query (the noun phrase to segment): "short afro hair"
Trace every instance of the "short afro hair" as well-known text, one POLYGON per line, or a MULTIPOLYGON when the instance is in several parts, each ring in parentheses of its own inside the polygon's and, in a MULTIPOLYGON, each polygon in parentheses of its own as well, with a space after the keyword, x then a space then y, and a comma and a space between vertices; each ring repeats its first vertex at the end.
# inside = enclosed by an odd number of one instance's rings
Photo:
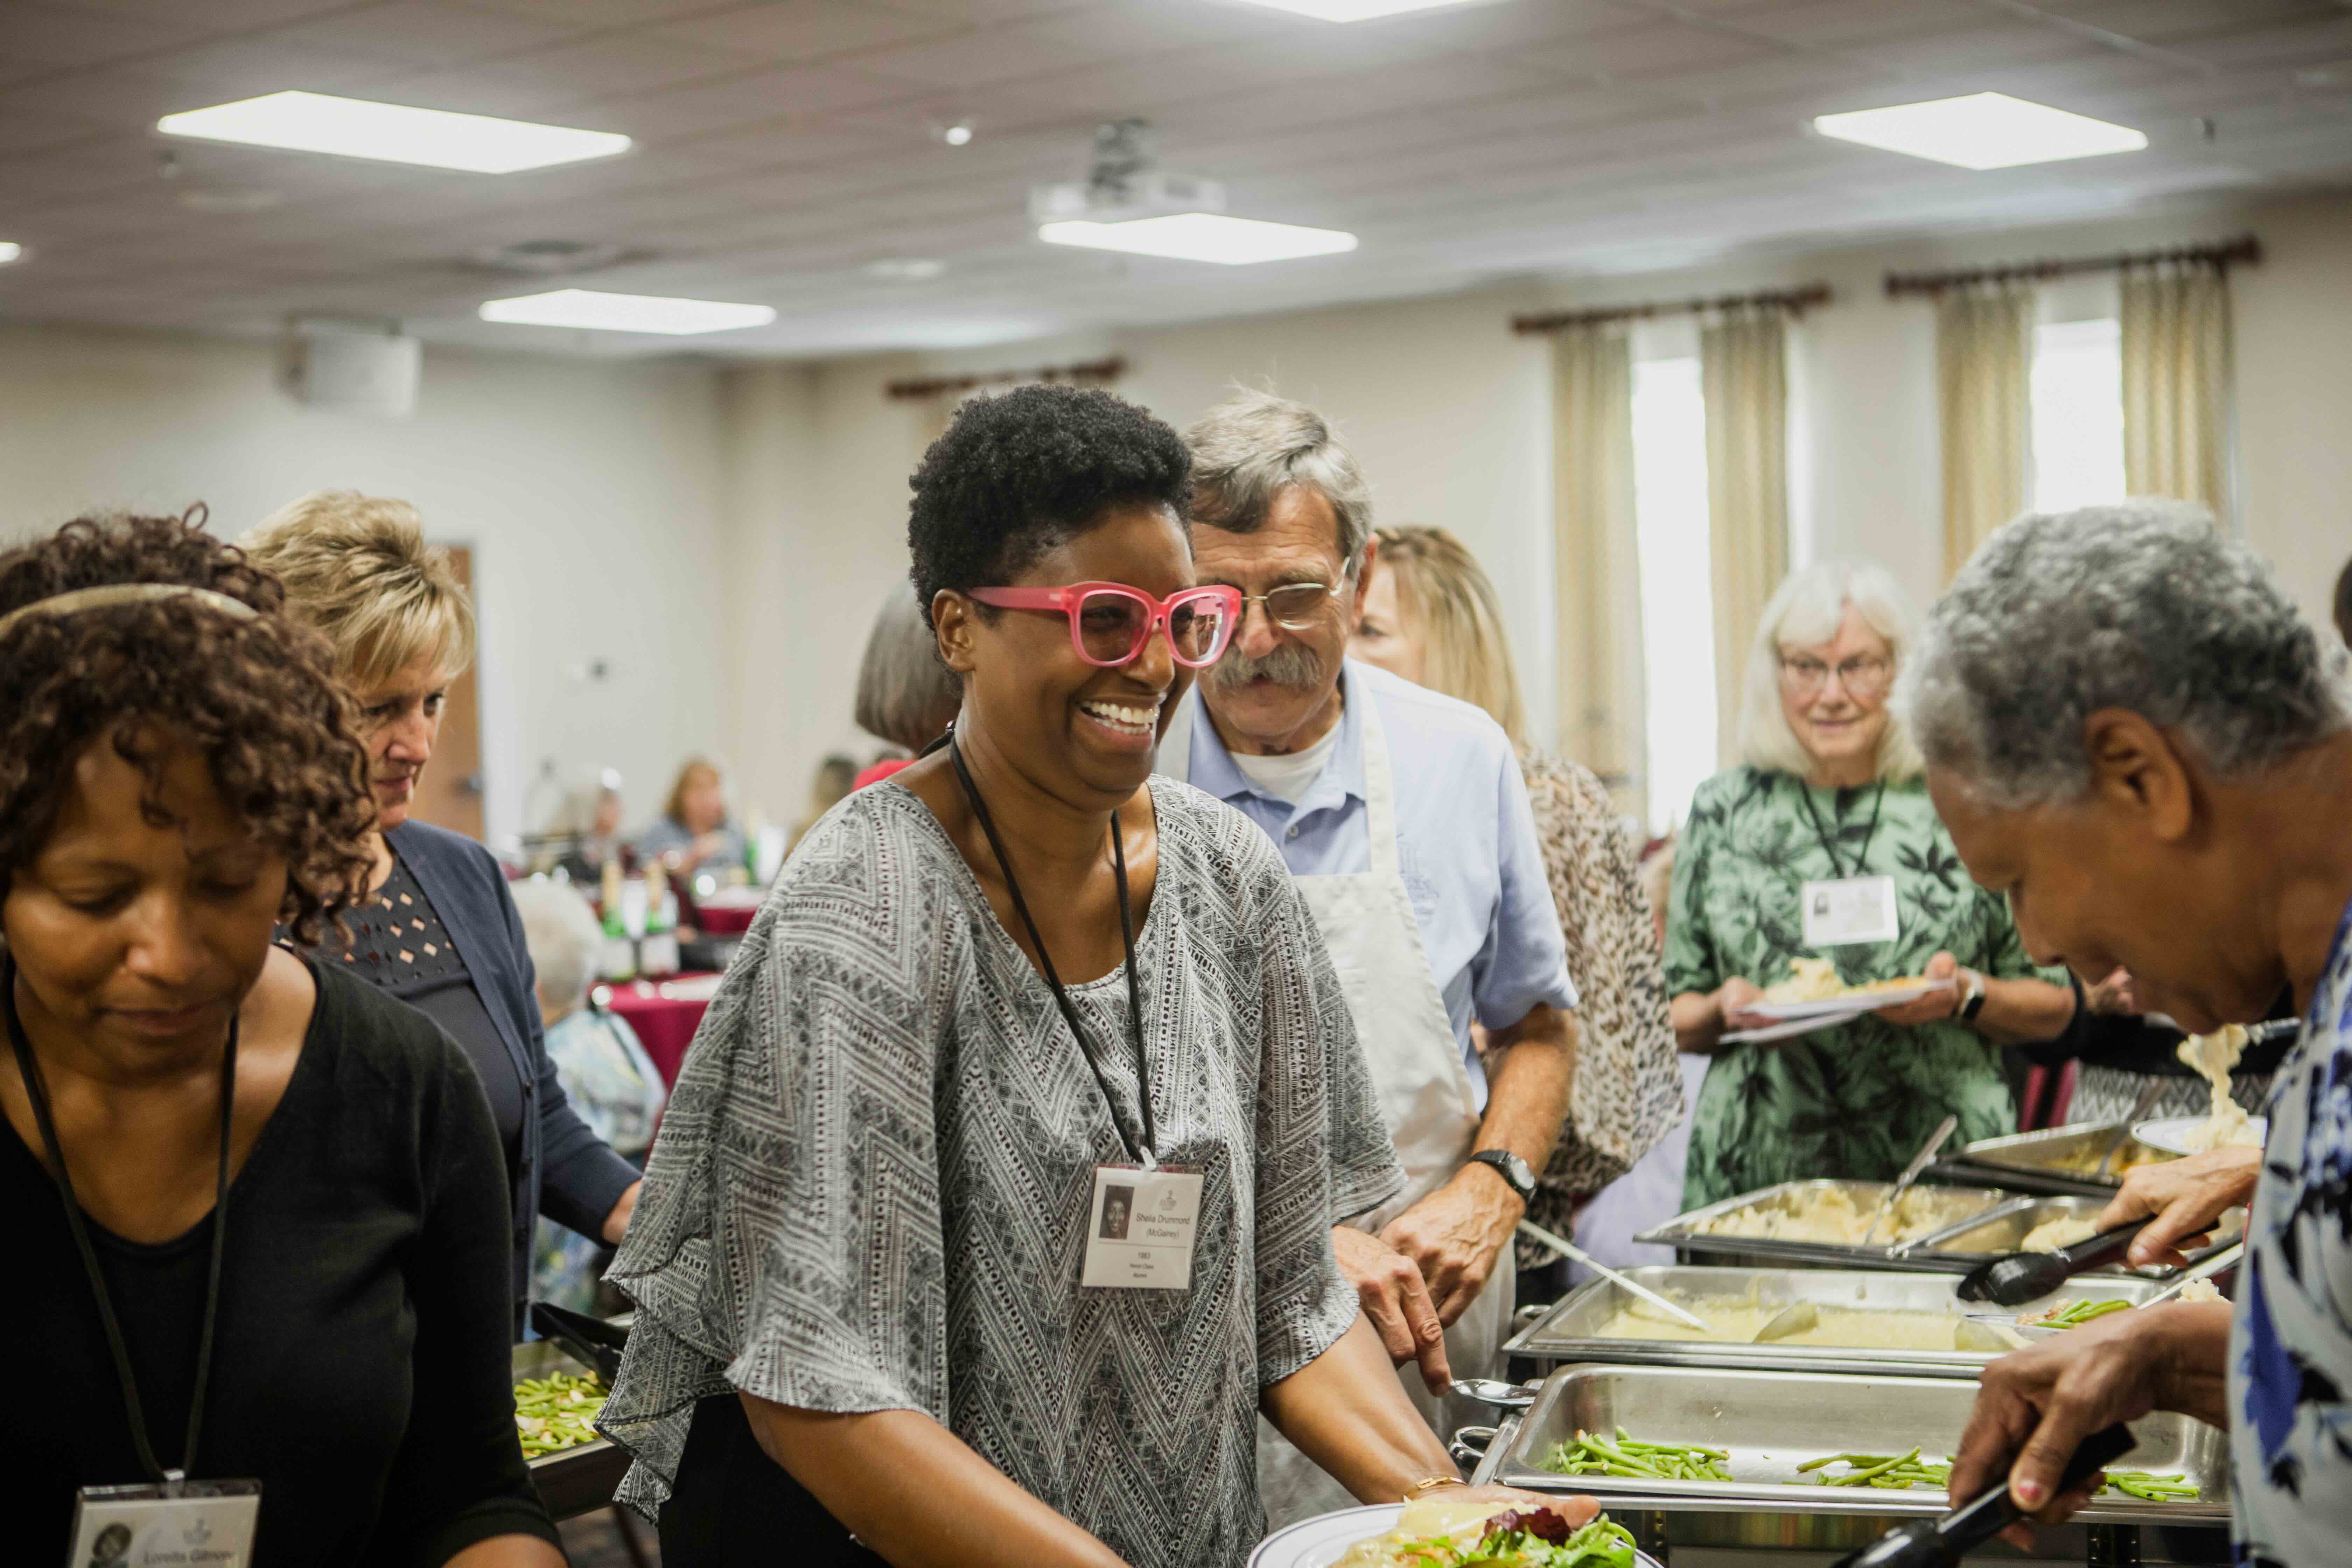
POLYGON ((968 401, 929 450, 909 481, 913 495, 909 516, 910 577, 928 623, 936 594, 1003 584, 1027 569, 1043 554, 1093 527, 1114 504, 1139 502, 1165 505, 1188 531, 1192 463, 1188 450, 1173 428, 1146 410, 1100 390, 1058 385, 1032 385, 968 401))
POLYGON ((176 584, 211 590, 259 612, 241 618, 191 596, 172 596, 22 616, 0 634, 0 895, 49 840, 76 759, 93 744, 110 743, 156 786, 165 758, 139 739, 150 725, 184 739, 199 750, 226 804, 288 868, 289 886, 279 918, 303 943, 316 943, 328 920, 358 897, 374 861, 368 837, 375 820, 363 751, 347 700, 332 680, 326 640, 285 617, 283 587, 236 548, 204 531, 200 508, 184 518, 122 517, 76 520, 39 542, 0 554, 0 616, 80 589, 123 584, 176 584))

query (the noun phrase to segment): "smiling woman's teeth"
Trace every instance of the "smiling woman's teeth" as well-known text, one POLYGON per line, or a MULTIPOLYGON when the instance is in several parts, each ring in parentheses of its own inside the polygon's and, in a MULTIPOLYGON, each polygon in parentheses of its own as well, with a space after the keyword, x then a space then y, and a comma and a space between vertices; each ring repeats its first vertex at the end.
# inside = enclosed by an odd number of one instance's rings
POLYGON ((1083 710, 1108 727, 1141 732, 1150 731, 1156 724, 1158 707, 1132 707, 1097 701, 1087 701, 1080 704, 1083 710))

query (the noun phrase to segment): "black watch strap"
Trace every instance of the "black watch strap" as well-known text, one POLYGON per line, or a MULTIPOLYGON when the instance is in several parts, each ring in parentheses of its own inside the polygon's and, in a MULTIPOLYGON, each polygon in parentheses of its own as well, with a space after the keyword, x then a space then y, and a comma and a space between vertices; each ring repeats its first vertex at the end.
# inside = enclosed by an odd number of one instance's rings
POLYGON ((1481 1150, 1469 1155, 1469 1162, 1485 1164, 1495 1170, 1524 1202, 1531 1201, 1536 1190, 1536 1175, 1524 1159, 1508 1150, 1481 1150))

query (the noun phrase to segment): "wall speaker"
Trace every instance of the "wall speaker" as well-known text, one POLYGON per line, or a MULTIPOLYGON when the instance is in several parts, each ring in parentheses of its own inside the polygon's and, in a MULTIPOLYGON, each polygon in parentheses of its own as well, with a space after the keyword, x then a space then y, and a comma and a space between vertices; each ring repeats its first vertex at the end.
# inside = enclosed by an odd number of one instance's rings
POLYGON ((288 391, 303 405, 344 412, 404 418, 415 411, 421 373, 421 342, 392 327, 362 322, 340 322, 306 320, 293 322, 284 363, 283 382, 288 391))

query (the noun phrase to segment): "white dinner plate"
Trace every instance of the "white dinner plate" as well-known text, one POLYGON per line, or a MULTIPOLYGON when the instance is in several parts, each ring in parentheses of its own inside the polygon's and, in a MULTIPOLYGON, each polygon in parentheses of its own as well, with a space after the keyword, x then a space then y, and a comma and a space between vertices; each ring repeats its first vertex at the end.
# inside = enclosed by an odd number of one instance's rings
POLYGON ((1852 1013, 1840 1013, 1818 1016, 1801 1017, 1757 1028, 1728 1033, 1721 1037, 1721 1043, 1727 1044, 1770 1042, 1825 1030, 1848 1021, 1858 1015, 1852 1013))
MULTIPOLYGON (((2185 1155, 2193 1152, 2190 1135, 2210 1120, 2208 1116, 2195 1115, 2146 1121, 2135 1123, 2131 1131, 2134 1138, 2146 1145, 2169 1153, 2185 1155)), ((2250 1124, 2258 1140, 2267 1142, 2267 1119, 2258 1116, 2251 1118, 2250 1124)))
POLYGON ((1756 1002, 1744 1010, 1760 1016, 1781 1020, 1856 1015, 1916 1000, 1936 990, 1952 988, 1952 980, 1921 981, 1908 985, 1871 992, 1796 1002, 1756 1002))
MULTIPOLYGON (((1317 1516, 1293 1524, 1273 1533, 1261 1542, 1248 1561, 1248 1568, 1330 1568, 1350 1547, 1394 1530, 1402 1512, 1402 1504, 1363 1506, 1317 1516)), ((1656 1562, 1646 1554, 1636 1552, 1637 1568, 1658 1568, 1656 1562)))

